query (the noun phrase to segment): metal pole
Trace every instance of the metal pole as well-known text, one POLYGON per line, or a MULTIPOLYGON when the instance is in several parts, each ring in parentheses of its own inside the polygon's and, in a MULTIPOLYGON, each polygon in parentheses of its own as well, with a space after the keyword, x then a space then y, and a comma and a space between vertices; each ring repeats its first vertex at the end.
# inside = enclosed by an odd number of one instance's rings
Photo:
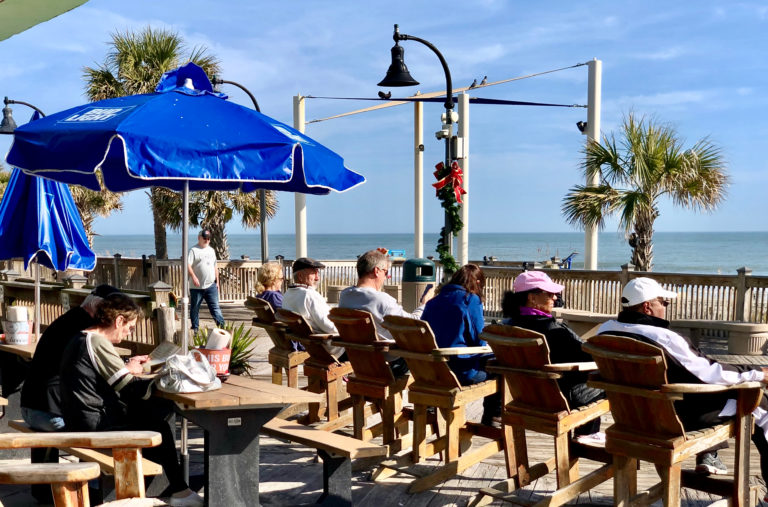
MULTIPOLYGON (((602 63, 600 60, 594 59, 588 63, 588 107, 587 130, 587 143, 592 142, 600 142, 601 95, 601 85, 602 63)), ((597 227, 591 226, 585 227, 585 246, 584 269, 591 270, 596 270, 598 265, 598 240, 597 227)), ((595 174, 592 178, 588 178, 586 182, 587 186, 595 186, 600 183, 599 175, 595 174)))
MULTIPOLYGON (((182 250, 181 254, 182 260, 182 287, 181 310, 182 344, 182 353, 186 354, 189 347, 189 305, 188 248, 189 206, 189 181, 185 179, 182 194, 182 250)), ((188 428, 186 418, 182 418, 181 435, 181 462, 185 480, 189 482, 188 428)))
POLYGON ((423 217, 424 200, 423 193, 423 161, 424 157, 423 132, 423 102, 414 102, 414 255, 415 259, 424 257, 424 245, 423 236, 424 232, 423 217))
POLYGON ((458 263, 461 267, 469 262, 468 248, 469 244, 469 155, 469 96, 466 92, 458 95, 459 115, 458 137, 461 149, 459 157, 463 159, 461 164, 463 171, 463 189, 468 192, 462 197, 461 212, 461 218, 463 223, 463 227, 460 233, 458 244, 458 263))
POLYGON ((35 338, 35 342, 39 341, 40 337, 41 302, 40 287, 40 264, 35 260, 35 276, 34 297, 35 301, 34 316, 35 321, 34 328, 35 338))
MULTIPOLYGON (((306 195, 301 193, 294 193, 295 205, 295 230, 296 258, 307 256, 307 228, 306 217, 307 213, 306 206, 306 195)), ((293 110, 294 128, 303 133, 305 132, 305 100, 300 94, 293 97, 293 110)))
POLYGON ((262 264, 268 263, 269 259, 268 239, 267 222, 267 213, 266 190, 262 189, 259 192, 260 214, 260 223, 261 245, 261 260, 262 264))

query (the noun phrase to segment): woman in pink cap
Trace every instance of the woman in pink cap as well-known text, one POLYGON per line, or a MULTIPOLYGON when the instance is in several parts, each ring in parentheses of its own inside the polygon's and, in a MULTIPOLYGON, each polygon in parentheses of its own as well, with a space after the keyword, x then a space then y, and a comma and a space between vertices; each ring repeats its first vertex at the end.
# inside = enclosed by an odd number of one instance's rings
MULTIPOLYGON (((565 324, 556 320, 551 314, 564 286, 553 282, 547 274, 541 271, 525 271, 516 278, 513 285, 514 292, 507 292, 504 297, 502 307, 505 318, 504 324, 520 327, 541 333, 545 336, 550 352, 550 362, 555 363, 584 362, 593 362, 592 357, 581 349, 583 340, 565 324)), ((563 393, 572 409, 589 404, 605 397, 604 391, 586 386, 587 372, 572 372, 563 376, 558 382, 563 393)), ((596 433, 599 429, 600 423, 599 418, 575 429, 575 435, 586 435, 596 433)))

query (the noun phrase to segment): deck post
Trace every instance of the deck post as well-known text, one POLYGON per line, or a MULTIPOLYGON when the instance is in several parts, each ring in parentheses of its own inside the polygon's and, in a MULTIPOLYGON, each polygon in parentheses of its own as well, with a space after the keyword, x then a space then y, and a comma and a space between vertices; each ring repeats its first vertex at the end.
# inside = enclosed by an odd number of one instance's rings
POLYGON ((737 269, 737 277, 735 286, 736 290, 736 297, 734 313, 734 319, 743 322, 748 321, 750 317, 751 301, 751 290, 747 285, 747 277, 752 276, 752 270, 747 267, 741 267, 737 269))

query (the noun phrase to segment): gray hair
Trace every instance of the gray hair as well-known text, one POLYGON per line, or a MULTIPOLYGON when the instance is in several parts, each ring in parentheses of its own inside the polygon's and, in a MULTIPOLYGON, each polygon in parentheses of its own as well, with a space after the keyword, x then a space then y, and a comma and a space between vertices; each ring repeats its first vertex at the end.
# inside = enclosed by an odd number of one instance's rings
POLYGON ((376 267, 383 269, 388 269, 391 264, 387 255, 377 250, 370 250, 361 255, 358 259, 356 266, 358 277, 362 277, 374 271, 376 267))

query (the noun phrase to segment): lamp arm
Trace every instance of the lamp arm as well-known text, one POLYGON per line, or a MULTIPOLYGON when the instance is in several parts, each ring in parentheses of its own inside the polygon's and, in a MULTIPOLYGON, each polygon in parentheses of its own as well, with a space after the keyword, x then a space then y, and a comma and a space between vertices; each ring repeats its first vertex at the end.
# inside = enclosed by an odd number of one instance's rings
POLYGON ((33 109, 38 112, 41 116, 45 117, 46 116, 44 112, 37 107, 29 103, 22 101, 13 100, 6 97, 5 96, 4 103, 5 105, 14 104, 24 105, 33 109))
MULTIPOLYGON (((424 44, 438 56, 444 71, 446 80, 446 93, 447 95, 445 105, 446 110, 452 110, 454 107, 452 81, 451 74, 445 59, 439 50, 430 42, 418 37, 405 34, 400 34, 396 25, 394 36, 395 41, 404 40, 412 40, 424 44)), ((448 118, 448 122, 450 122, 450 118, 448 118)))
POLYGON ((228 80, 225 80, 215 77, 212 80, 212 84, 230 84, 235 86, 239 88, 245 92, 249 96, 253 103, 254 108, 257 112, 261 112, 257 101, 255 97, 247 88, 240 84, 236 82, 228 80))

